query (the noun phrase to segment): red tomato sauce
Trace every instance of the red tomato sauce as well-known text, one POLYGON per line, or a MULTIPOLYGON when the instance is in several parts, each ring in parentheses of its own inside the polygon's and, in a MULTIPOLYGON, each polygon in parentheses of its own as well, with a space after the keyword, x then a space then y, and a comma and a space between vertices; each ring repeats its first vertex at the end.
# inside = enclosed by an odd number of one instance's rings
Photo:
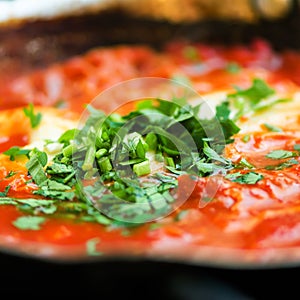
POLYGON ((14 146, 18 146, 20 147, 24 146, 28 144, 28 137, 27 135, 15 134, 14 135, 8 136, 1 136, 0 139, 0 152, 3 152, 10 148, 14 146))
MULTIPOLYGON (((118 253, 151 255, 157 253, 167 256, 172 254, 184 258, 189 248, 196 252, 206 246, 224 249, 269 249, 296 246, 300 246, 300 234, 290 234, 300 230, 300 164, 280 171, 267 171, 265 167, 274 164, 273 160, 265 159, 265 152, 274 149, 292 150, 293 145, 300 142, 296 134, 265 134, 257 133, 246 143, 242 141, 242 137, 237 136, 234 143, 227 146, 225 155, 238 161, 243 156, 258 169, 264 178, 256 184, 243 184, 235 183, 223 178, 202 178, 197 181, 195 189, 189 199, 174 213, 157 222, 157 226, 146 224, 133 228, 117 229, 109 229, 99 224, 49 217, 39 230, 19 230, 12 223, 22 213, 13 206, 0 206, 0 244, 34 254, 57 257, 81 257, 86 256, 87 241, 97 238, 96 250, 105 254, 118 253), (218 184, 218 188, 212 200, 204 203, 201 199, 210 184, 218 184), (185 211, 182 218, 178 218, 178 211, 185 211)), ((276 88, 295 91, 300 83, 300 54, 288 51, 278 54, 264 41, 258 40, 247 46, 238 45, 230 47, 176 42, 168 44, 163 51, 159 53, 144 46, 123 46, 93 50, 86 54, 32 73, 26 76, 16 77, 7 86, 0 86, 0 109, 4 109, 21 106, 31 102, 45 106, 53 106, 62 99, 71 111, 81 112, 85 104, 89 102, 102 91, 116 83, 136 77, 153 76, 169 78, 176 76, 186 76, 199 93, 207 93, 220 90, 231 89, 233 85, 248 86, 254 76, 260 75, 276 88), (235 63, 241 67, 237 73, 231 73, 226 70, 229 63, 235 63)), ((8 160, 0 166, 0 193, 9 184, 8 197, 33 197, 34 185, 27 185, 26 181, 30 179, 25 168, 8 160), (9 170, 14 170, 16 174, 6 179, 9 170)), ((0 139, 0 152, 14 145, 23 146, 28 141, 25 136, 16 135, 0 139)), ((183 176, 179 182, 179 192, 184 193, 185 186, 191 185, 190 178, 183 176)))
POLYGON ((299 84, 300 54, 289 51, 279 54, 272 50, 269 44, 261 40, 257 40, 248 46, 234 46, 230 47, 198 44, 190 44, 183 42, 176 42, 168 44, 162 52, 158 53, 145 46, 120 46, 93 50, 82 56, 74 57, 61 64, 56 64, 44 69, 25 76, 17 77, 8 84, 0 86, 0 108, 4 109, 23 105, 29 102, 51 107, 60 101, 65 101, 67 106, 72 110, 81 112, 86 104, 88 103, 102 91, 121 81, 139 77, 154 76, 168 78, 176 76, 186 76, 191 82, 193 87, 200 93, 207 93, 219 90, 232 89, 233 85, 248 86, 255 75, 263 77, 275 86, 277 84, 289 89, 295 88, 294 83, 299 84), (234 62, 242 68, 236 73, 226 71, 228 64, 234 62), (197 53, 190 57, 187 49, 192 49, 193 53, 197 53), (257 75, 259 69, 261 73, 257 75))

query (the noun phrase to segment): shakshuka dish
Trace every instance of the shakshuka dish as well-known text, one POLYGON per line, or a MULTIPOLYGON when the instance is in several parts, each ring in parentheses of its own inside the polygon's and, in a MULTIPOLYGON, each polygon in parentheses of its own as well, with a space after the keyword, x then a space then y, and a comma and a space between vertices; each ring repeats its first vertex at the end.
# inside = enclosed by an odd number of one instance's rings
POLYGON ((4 73, 0 91, 0 243, 2 249, 38 257, 68 260, 115 256, 159 258, 211 264, 268 264, 300 262, 300 54, 292 51, 275 51, 266 41, 258 39, 247 45, 214 45, 182 41, 168 42, 160 52, 143 45, 122 45, 92 49, 84 54, 50 66, 8 79, 4 73), (122 82, 138 78, 163 78, 198 93, 202 101, 182 97, 164 97, 159 93, 150 98, 146 94, 112 111, 107 109, 112 100, 108 97, 95 107, 92 100, 102 92, 122 82), (203 114, 203 106, 210 106, 212 114, 203 114), (83 120, 82 115, 88 111, 88 117, 83 120))

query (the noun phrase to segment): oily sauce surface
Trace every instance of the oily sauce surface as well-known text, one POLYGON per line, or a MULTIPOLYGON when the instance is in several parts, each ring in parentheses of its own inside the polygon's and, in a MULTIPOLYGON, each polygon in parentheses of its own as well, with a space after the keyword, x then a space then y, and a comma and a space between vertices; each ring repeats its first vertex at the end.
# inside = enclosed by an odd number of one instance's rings
MULTIPOLYGON (((268 170, 264 167, 274 164, 272 160, 265 158, 265 154, 273 150, 279 149, 292 151, 295 144, 300 144, 300 131, 292 131, 281 133, 256 132, 251 134, 250 140, 246 143, 242 139, 244 135, 237 135, 234 142, 226 147, 225 154, 228 158, 238 161, 242 156, 259 170, 264 179, 255 184, 239 184, 223 178, 200 178, 190 198, 176 212, 159 221, 132 228, 107 228, 98 224, 51 217, 45 222, 40 230, 20 230, 11 223, 23 214, 14 207, 6 205, 0 206, 0 242, 3 246, 33 255, 67 258, 87 256, 87 243, 92 240, 96 242, 96 250, 102 254, 119 254, 175 256, 185 259, 188 253, 196 254, 195 258, 201 258, 201 251, 207 247, 215 249, 251 250, 280 249, 300 246, 300 164, 281 170, 268 170), (210 184, 219 184, 213 201, 205 203, 201 202, 202 196, 210 184), (185 211, 179 219, 178 215, 179 211, 185 211)), ((292 52, 275 53, 265 41, 258 40, 247 46, 234 46, 230 47, 198 44, 190 45, 185 42, 176 42, 168 44, 163 52, 159 53, 145 46, 120 46, 112 48, 95 49, 82 56, 74 57, 63 63, 54 65, 21 77, 17 76, 4 86, 0 86, 0 110, 24 106, 31 102, 43 106, 58 106, 71 111, 82 112, 86 104, 102 91, 116 83, 136 77, 153 76, 169 78, 183 76, 192 82, 194 88, 201 94, 225 90, 232 90, 233 85, 248 87, 254 77, 263 78, 278 91, 291 93, 295 92, 300 84, 300 54, 292 52), (228 71, 231 64, 237 64, 239 68, 238 72, 228 71)), ((0 193, 9 183, 11 187, 7 196, 20 198, 33 197, 32 192, 37 186, 25 184, 30 178, 23 164, 5 158, 1 158, 0 171, 0 193), (15 172, 14 176, 7 177, 10 170, 15 172)), ((0 151, 2 152, 13 146, 25 146, 28 141, 26 130, 18 132, 11 130, 11 134, 0 136, 0 151)), ((179 192, 184 193, 185 187, 191 185, 190 178, 182 176, 179 181, 179 192)), ((253 260, 264 259, 256 255, 253 260)), ((23 128, 21 124, 15 128, 23 128)))

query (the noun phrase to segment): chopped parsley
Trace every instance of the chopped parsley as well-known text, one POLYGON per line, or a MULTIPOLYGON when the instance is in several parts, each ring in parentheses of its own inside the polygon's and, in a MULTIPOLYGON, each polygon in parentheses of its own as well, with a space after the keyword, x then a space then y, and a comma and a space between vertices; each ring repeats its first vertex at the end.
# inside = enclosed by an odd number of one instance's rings
POLYGON ((54 200, 38 199, 31 198, 27 199, 15 199, 15 200, 19 205, 19 209, 25 212, 35 213, 33 214, 43 213, 47 215, 50 215, 56 212, 57 208, 57 207, 54 200))
POLYGON ((250 172, 243 174, 239 172, 235 173, 231 173, 226 175, 225 178, 230 180, 230 181, 239 183, 244 184, 256 184, 256 183, 264 178, 263 175, 259 174, 255 172, 250 172))
POLYGON ((98 238, 93 238, 89 240, 86 243, 86 251, 89 256, 99 256, 103 254, 97 250, 97 246, 100 242, 100 239, 98 238))
POLYGON ((274 165, 266 166, 267 171, 268 170, 282 170, 286 168, 289 168, 295 165, 297 165, 300 163, 295 159, 293 158, 277 165, 274 165))
POLYGON ((247 134, 243 136, 242 139, 243 142, 246 143, 250 141, 251 137, 249 134, 247 134))
POLYGON ((231 103, 236 112, 235 113, 233 119, 236 120, 245 115, 255 112, 267 109, 275 104, 283 102, 288 101, 288 99, 274 99, 270 97, 275 95, 275 90, 270 87, 263 79, 255 78, 252 83, 251 87, 247 89, 241 89, 235 86, 236 92, 231 94, 227 96, 228 101, 231 103))
MULTIPOLYGON (((108 225, 110 221, 100 213, 96 217, 95 210, 90 209, 94 205, 112 219, 123 220, 129 219, 134 222, 139 222, 153 218, 169 211, 175 201, 174 196, 178 186, 177 177, 184 173, 194 174, 200 176, 207 176, 213 173, 224 173, 233 167, 230 161, 221 156, 225 143, 232 142, 232 135, 240 130, 229 117, 230 111, 227 103, 223 103, 217 107, 216 118, 199 120, 197 116, 200 106, 192 107, 181 99, 171 102, 157 99, 155 103, 151 100, 146 100, 138 103, 137 110, 125 116, 115 114, 107 116, 89 106, 91 115, 86 124, 81 130, 69 130, 57 140, 65 146, 46 167, 47 160, 43 153, 36 150, 29 154, 30 159, 27 164, 28 171, 39 188, 35 193, 50 199, 55 199, 59 201, 70 201, 75 197, 89 209, 72 204, 73 208, 79 209, 78 215, 82 220, 99 222, 108 225), (173 175, 165 175, 161 172, 151 175, 151 164, 148 157, 148 153, 153 153, 155 158, 162 162, 166 171, 171 171, 173 175), (76 174, 85 180, 97 180, 92 186, 82 186, 75 190, 76 174), (87 200, 83 194, 87 195, 94 201, 87 200), (141 176, 149 179, 140 181, 141 176), (221 122, 221 132, 217 131, 221 122), (94 213, 87 214, 88 210, 94 213)), ((57 204, 60 212, 67 205, 57 204)))
POLYGON ((14 161, 17 157, 22 156, 28 156, 31 150, 25 149, 19 148, 21 147, 14 146, 7 150, 8 151, 3 152, 3 154, 9 156, 11 161, 14 161))
POLYGON ((174 219, 176 220, 174 221, 180 221, 186 217, 189 211, 187 208, 186 210, 182 210, 176 215, 174 219))
POLYGON ((65 100, 61 99, 59 100, 58 101, 54 103, 53 107, 60 109, 64 109, 68 107, 68 104, 65 100))
POLYGON ((71 192, 71 187, 67 185, 65 185, 56 181, 47 179, 48 180, 43 181, 42 184, 39 185, 39 189, 36 191, 34 191, 34 194, 39 195, 46 197, 51 198, 62 200, 71 200, 74 198, 75 194, 72 190, 71 192))
POLYGON ((253 169, 254 167, 254 165, 253 165, 246 160, 248 159, 242 158, 239 162, 235 167, 238 168, 242 168, 253 169))
POLYGON ((54 204, 55 200, 28 198, 13 198, 0 196, 0 205, 5 203, 6 204, 15 205, 19 204, 19 206, 27 206, 34 209, 36 208, 39 210, 43 210, 47 208, 48 208, 54 204))
MULTIPOLYGON (((176 195, 178 187, 178 177, 186 173, 193 178, 217 175, 222 175, 233 181, 253 185, 264 177, 256 172, 225 174, 236 168, 248 170, 254 168, 246 159, 242 159, 238 166, 223 156, 223 150, 226 144, 233 142, 233 135, 240 131, 231 117, 230 99, 217 106, 215 116, 210 119, 202 119, 198 117, 201 105, 193 107, 180 98, 171 102, 159 99, 151 100, 139 101, 134 111, 124 116, 115 113, 108 116, 88 105, 90 116, 82 128, 68 130, 56 141, 50 143, 58 143, 60 147, 54 158, 50 162, 46 153, 37 149, 26 150, 15 147, 6 153, 13 159, 19 155, 26 155, 28 159, 26 166, 33 182, 39 187, 33 193, 45 199, 22 199, 8 198, 4 190, 0 203, 14 205, 28 216, 15 220, 14 225, 23 230, 38 230, 48 217, 52 216, 72 219, 87 222, 96 222, 110 228, 124 227, 129 228, 169 213, 176 204, 176 195), (153 159, 162 166, 154 174, 151 169, 153 159), (86 186, 85 182, 93 182, 86 186)), ((87 252, 95 253, 98 239, 92 239, 87 244, 87 252)), ((246 93, 239 92, 246 97, 255 93, 250 90, 246 93)), ((265 95, 271 92, 262 92, 262 87, 256 81, 261 94, 265 95)), ((184 216, 184 210, 178 215, 178 219, 184 216)), ((211 201, 212 197, 204 200, 211 201)))
POLYGON ((297 153, 293 151, 281 150, 274 150, 272 151, 266 155, 267 158, 274 159, 284 159, 298 156, 298 154, 297 153))
POLYGON ((74 139, 75 135, 79 133, 78 129, 72 129, 68 130, 61 135, 58 140, 59 143, 67 144, 71 142, 70 141, 74 139))
POLYGON ((34 107, 33 103, 30 103, 27 107, 23 109, 25 116, 27 116, 29 118, 30 122, 32 128, 36 128, 40 123, 42 119, 42 114, 40 113, 35 114, 34 111, 34 107))
POLYGON ((234 98, 242 97, 246 98, 250 101, 252 106, 256 105, 260 100, 264 99, 269 96, 275 94, 275 90, 270 87, 267 84, 264 80, 257 78, 255 78, 252 83, 252 86, 247 89, 241 90, 243 89, 241 89, 237 87, 236 89, 238 91, 234 94, 229 95, 229 97, 236 97, 234 98))
POLYGON ((9 171, 7 175, 5 177, 6 179, 11 177, 15 175, 16 173, 17 175, 17 172, 10 170, 12 171, 9 171))
POLYGON ((41 216, 21 216, 14 221, 13 224, 16 228, 23 230, 38 230, 42 227, 40 227, 46 220, 46 218, 41 216))
POLYGON ((293 146, 294 150, 299 151, 300 151, 300 144, 296 144, 293 146))
POLYGON ((13 198, 7 197, 0 197, 0 205, 18 205, 17 200, 16 202, 13 198))
POLYGON ((7 185, 2 193, 1 191, 0 193, 0 197, 6 197, 11 187, 10 185, 7 185))
POLYGON ((162 224, 158 223, 151 223, 149 226, 149 230, 155 230, 161 228, 162 224))
POLYGON ((47 176, 44 170, 45 157, 47 157, 43 154, 47 154, 45 152, 35 151, 37 152, 31 151, 30 154, 30 158, 28 162, 26 163, 26 167, 28 171, 32 177, 33 181, 38 185, 40 185, 47 180, 47 176))

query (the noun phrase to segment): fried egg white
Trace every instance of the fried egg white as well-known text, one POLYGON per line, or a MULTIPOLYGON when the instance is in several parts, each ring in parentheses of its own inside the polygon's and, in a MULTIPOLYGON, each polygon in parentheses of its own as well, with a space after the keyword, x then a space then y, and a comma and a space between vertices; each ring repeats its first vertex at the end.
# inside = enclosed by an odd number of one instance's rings
MULTIPOLYGON (((284 99, 283 101, 270 106, 263 110, 255 112, 249 112, 245 117, 240 119, 236 122, 240 129, 240 133, 247 133, 265 131, 263 124, 267 124, 275 126, 280 128, 284 131, 292 131, 300 129, 300 91, 295 91, 297 92, 282 95, 277 93, 268 100, 284 99)), ((226 95, 233 91, 223 91, 204 95, 203 98, 213 112, 214 115, 216 106, 222 102, 226 100, 226 95)), ((233 114, 235 109, 232 109, 233 114)), ((197 103, 197 100, 194 101, 197 103)))
POLYGON ((34 114, 41 113, 42 117, 40 124, 36 128, 32 128, 28 117, 24 113, 23 108, 17 108, 0 111, 0 129, 1 127, 0 139, 10 137, 14 135, 26 136, 29 143, 23 147, 29 149, 37 148, 42 151, 45 151, 49 154, 55 154, 56 150, 60 150, 58 145, 48 144, 44 141, 55 141, 68 129, 76 128, 77 126, 79 116, 75 113, 50 107, 34 107, 34 114))

